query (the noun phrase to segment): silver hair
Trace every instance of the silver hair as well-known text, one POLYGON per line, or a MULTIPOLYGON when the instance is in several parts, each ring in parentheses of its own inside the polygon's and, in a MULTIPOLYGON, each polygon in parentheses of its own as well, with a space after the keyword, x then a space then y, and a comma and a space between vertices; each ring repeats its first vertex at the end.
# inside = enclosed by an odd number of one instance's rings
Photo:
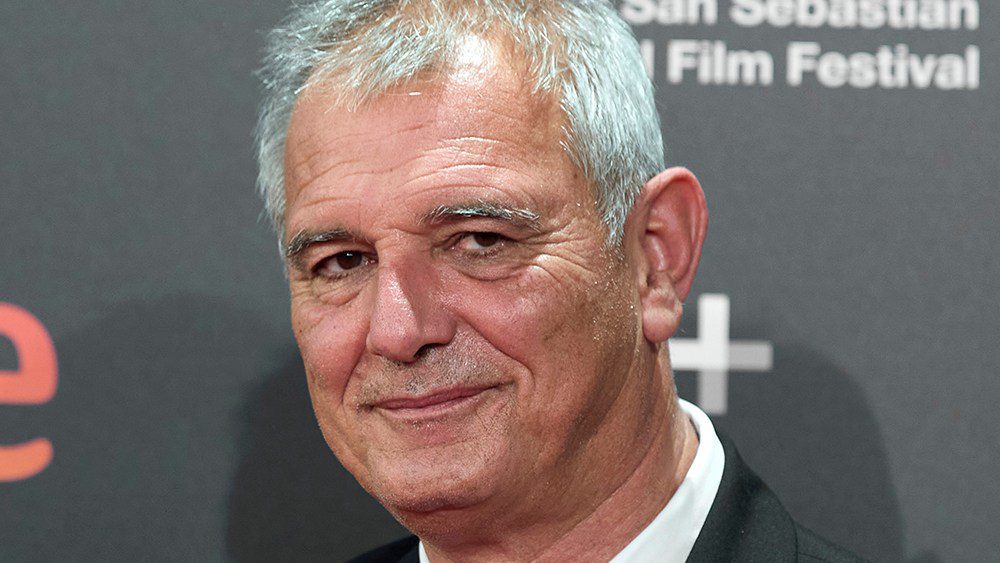
POLYGON ((287 129, 296 99, 304 89, 319 82, 331 83, 340 103, 353 108, 397 85, 403 84, 425 71, 444 68, 449 57, 471 36, 510 42, 527 65, 529 84, 536 94, 556 95, 567 122, 562 146, 582 174, 596 189, 597 208, 609 231, 609 242, 621 241, 623 224, 644 183, 664 168, 662 138, 650 80, 646 74, 637 43, 628 25, 619 17, 608 0, 323 0, 295 6, 288 18, 268 35, 268 50, 260 74, 266 90, 256 131, 259 167, 258 188, 264 200, 266 211, 280 238, 284 229, 284 154, 287 129))

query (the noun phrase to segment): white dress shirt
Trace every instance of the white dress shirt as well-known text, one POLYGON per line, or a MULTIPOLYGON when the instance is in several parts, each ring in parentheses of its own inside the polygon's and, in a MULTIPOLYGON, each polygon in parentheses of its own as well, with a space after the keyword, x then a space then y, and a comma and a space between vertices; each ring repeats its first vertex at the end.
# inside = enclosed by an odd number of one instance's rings
MULTIPOLYGON (((699 437, 699 444, 693 461, 683 481, 661 512, 652 520, 646 528, 612 559, 612 563, 683 563, 691 551, 708 515, 720 485, 724 466, 724 451, 709 417, 696 406, 681 399, 680 406, 691 421, 699 437)), ((419 555, 421 563, 430 563, 422 541, 419 545, 419 555)))

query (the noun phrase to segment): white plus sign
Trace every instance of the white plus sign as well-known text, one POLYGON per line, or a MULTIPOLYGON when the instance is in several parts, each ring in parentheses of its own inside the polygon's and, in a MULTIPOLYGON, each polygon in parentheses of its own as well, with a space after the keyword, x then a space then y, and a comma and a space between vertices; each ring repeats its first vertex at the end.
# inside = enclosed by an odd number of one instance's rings
POLYGON ((771 343, 766 341, 729 341, 730 304, 728 296, 720 294, 702 294, 698 300, 698 339, 672 338, 669 342, 670 359, 674 370, 698 371, 698 404, 706 413, 720 415, 727 412, 728 382, 729 369, 740 371, 770 371, 773 364, 773 348, 771 343))

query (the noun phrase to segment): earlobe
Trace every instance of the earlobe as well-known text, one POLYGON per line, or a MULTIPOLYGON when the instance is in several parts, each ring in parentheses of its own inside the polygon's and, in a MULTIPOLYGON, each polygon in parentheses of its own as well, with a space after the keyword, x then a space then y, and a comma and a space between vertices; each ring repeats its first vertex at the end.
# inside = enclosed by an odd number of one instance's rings
POLYGON ((631 226, 640 239, 639 267, 638 271, 644 336, 651 343, 664 342, 675 333, 679 324, 683 302, 690 291, 698 265, 707 227, 707 210, 703 192, 695 176, 685 168, 675 167, 662 172, 647 182, 631 217, 638 223, 631 226))

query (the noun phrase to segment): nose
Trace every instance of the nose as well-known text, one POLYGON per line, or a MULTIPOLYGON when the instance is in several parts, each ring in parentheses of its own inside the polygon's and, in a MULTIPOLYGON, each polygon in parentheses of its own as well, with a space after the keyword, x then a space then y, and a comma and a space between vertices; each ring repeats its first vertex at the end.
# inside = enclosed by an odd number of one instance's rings
POLYGON ((430 271, 421 265, 409 263, 388 264, 384 261, 379 263, 374 300, 366 343, 369 352, 396 362, 409 363, 416 361, 428 348, 448 344, 455 335, 455 320, 441 301, 439 285, 430 271))

